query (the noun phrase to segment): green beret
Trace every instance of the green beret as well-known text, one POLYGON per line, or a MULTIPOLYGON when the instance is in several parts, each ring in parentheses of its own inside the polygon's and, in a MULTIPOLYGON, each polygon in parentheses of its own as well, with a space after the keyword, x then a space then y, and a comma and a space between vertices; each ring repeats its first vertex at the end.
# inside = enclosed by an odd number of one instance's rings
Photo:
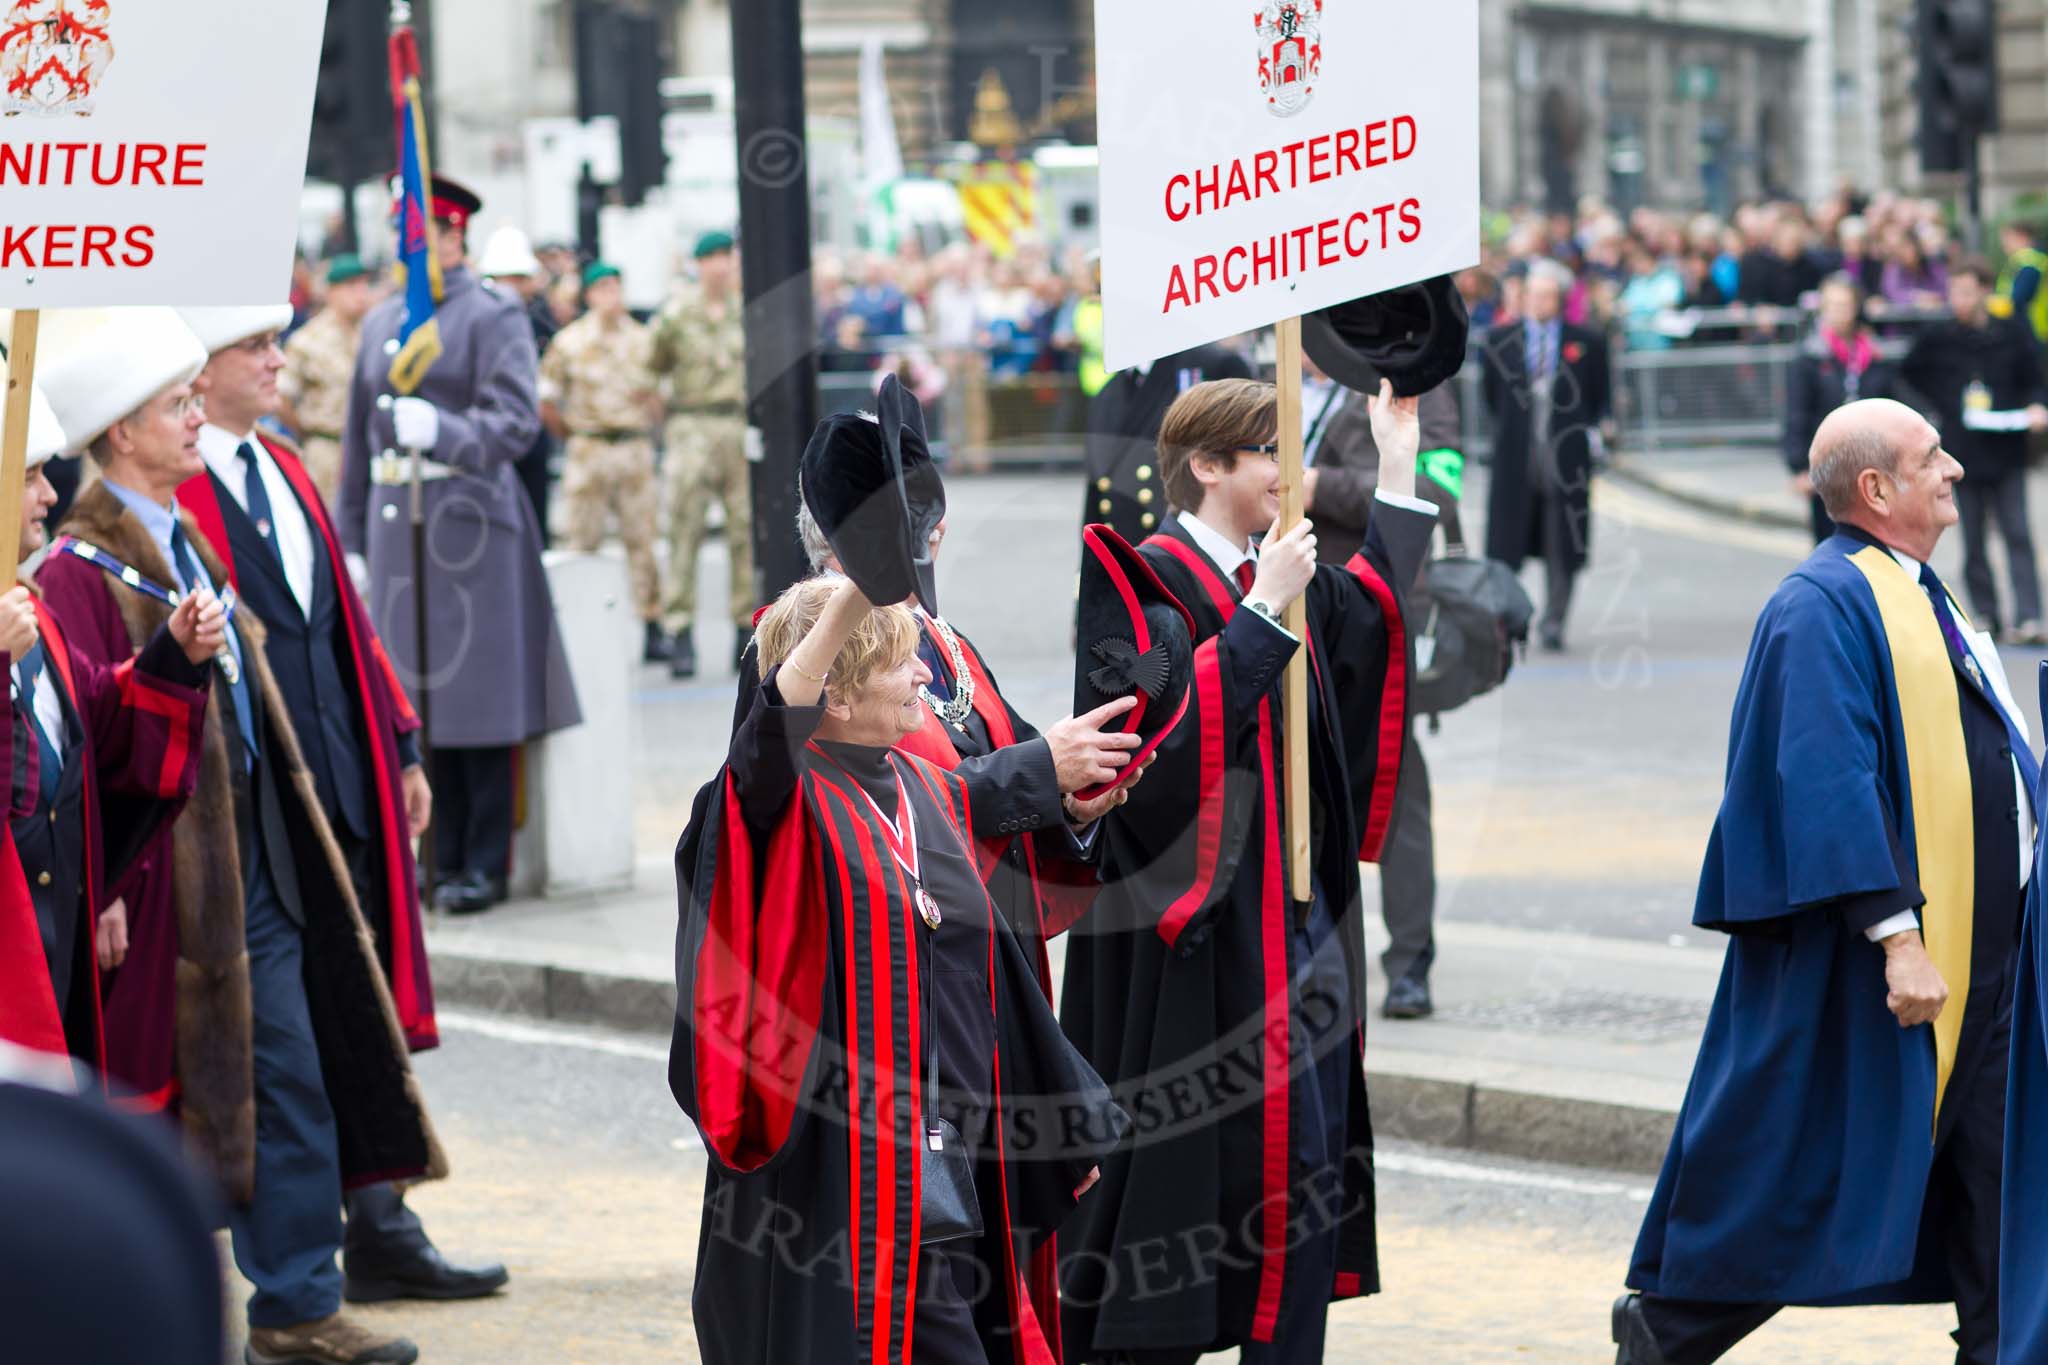
POLYGON ((330 286, 365 277, 369 272, 359 256, 345 253, 336 255, 329 260, 327 268, 326 281, 330 286))
POLYGON ((719 229, 704 233, 698 240, 693 251, 693 258, 700 260, 709 256, 733 250, 737 244, 731 233, 719 229))
POLYGON ((591 262, 583 268, 582 283, 586 289, 607 278, 618 278, 621 273, 617 267, 601 260, 591 262))

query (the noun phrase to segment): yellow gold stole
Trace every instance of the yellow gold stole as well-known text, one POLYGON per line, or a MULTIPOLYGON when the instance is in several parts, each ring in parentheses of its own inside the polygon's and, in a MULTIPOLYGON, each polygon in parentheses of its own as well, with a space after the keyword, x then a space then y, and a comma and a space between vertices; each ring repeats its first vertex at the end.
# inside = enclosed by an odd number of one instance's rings
MULTIPOLYGON (((1937 1059, 1936 1115, 1953 1067, 1969 988, 1974 908, 1974 807, 1957 688, 1951 657, 1925 592, 1889 551, 1868 546, 1849 557, 1869 582, 1888 639, 1897 691, 1911 793, 1916 865, 1925 904, 1922 910, 1923 936, 1930 956, 1949 991, 1949 1000, 1933 1024, 1937 1059)), ((1967 619, 1951 598, 1951 608, 1961 628, 1968 630, 1967 619)))

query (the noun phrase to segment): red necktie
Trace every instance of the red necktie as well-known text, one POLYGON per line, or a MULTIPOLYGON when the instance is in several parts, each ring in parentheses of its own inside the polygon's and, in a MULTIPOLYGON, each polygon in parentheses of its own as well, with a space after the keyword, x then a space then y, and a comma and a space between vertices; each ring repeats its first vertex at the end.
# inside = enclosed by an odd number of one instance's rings
POLYGON ((1253 561, 1245 560, 1235 570, 1235 580, 1240 590, 1241 597, 1248 594, 1254 584, 1255 572, 1253 561))

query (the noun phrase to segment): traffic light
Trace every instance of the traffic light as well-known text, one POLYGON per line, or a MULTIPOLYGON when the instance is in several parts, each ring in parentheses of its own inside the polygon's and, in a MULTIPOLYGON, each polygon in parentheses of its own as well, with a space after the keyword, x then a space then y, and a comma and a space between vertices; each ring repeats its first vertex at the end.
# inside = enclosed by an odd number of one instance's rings
POLYGON ((307 169, 308 176, 348 187, 389 169, 395 155, 387 53, 386 10, 379 0, 329 0, 317 79, 307 169))
POLYGON ((1918 0, 1916 16, 1918 147, 1923 171, 1967 170, 1977 137, 1997 127, 1996 16, 1993 0, 1918 0))
POLYGON ((664 183, 667 157, 662 137, 663 108, 659 88, 664 66, 659 23, 652 16, 625 11, 603 0, 579 0, 576 15, 577 118, 586 120, 607 115, 617 119, 620 142, 620 196, 627 205, 640 205, 649 189, 664 183))

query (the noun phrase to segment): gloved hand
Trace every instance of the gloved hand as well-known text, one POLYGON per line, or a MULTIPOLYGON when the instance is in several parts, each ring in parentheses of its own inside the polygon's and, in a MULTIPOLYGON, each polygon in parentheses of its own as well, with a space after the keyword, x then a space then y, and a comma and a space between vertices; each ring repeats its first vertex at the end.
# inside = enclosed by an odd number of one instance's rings
POLYGON ((437 444, 439 425, 439 412, 431 402, 414 397, 400 397, 393 402, 392 413, 396 441, 403 449, 430 452, 437 444))

